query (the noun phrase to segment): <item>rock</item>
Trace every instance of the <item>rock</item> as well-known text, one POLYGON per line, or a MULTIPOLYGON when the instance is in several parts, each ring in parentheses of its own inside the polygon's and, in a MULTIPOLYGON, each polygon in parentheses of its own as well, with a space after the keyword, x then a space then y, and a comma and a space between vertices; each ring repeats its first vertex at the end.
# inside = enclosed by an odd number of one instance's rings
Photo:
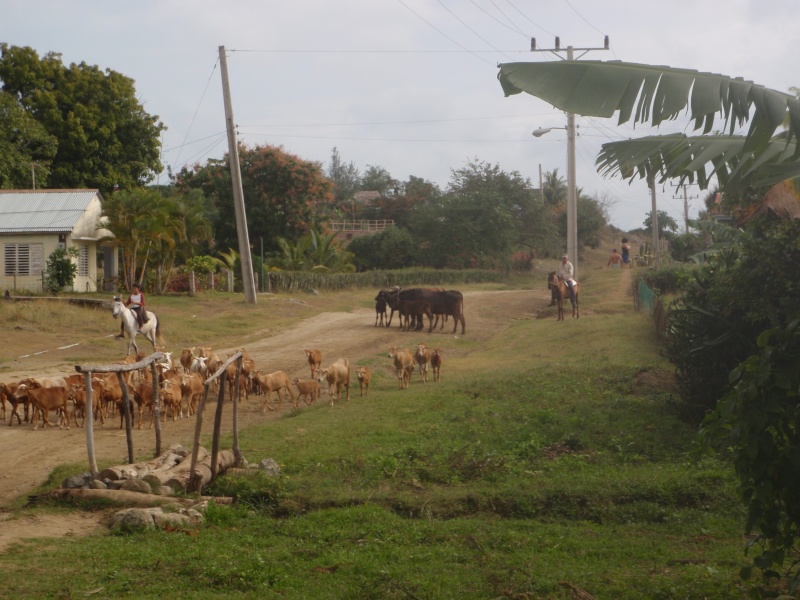
POLYGON ((108 485, 103 482, 104 481, 98 480, 92 480, 89 485, 90 490, 91 489, 108 489, 108 485))
POLYGON ((259 461, 259 469, 267 471, 268 474, 276 477, 280 475, 280 468, 277 462, 270 458, 259 461))
POLYGON ((134 531, 141 531, 155 528, 155 521, 153 517, 153 511, 161 511, 160 508, 153 509, 153 508, 144 509, 136 508, 131 508, 115 513, 111 518, 109 524, 109 528, 113 530, 134 531))
POLYGON ((67 489, 73 489, 82 488, 89 485, 92 480, 91 473, 86 472, 79 475, 75 475, 67 478, 63 481, 61 487, 67 489))
POLYGON ((174 526, 181 526, 188 527, 194 524, 193 520, 189 515, 178 513, 166 513, 162 511, 152 513, 152 517, 157 527, 162 527, 166 524, 174 526))
POLYGON ((174 495, 174 491, 171 487, 167 486, 160 486, 157 493, 162 496, 170 496, 174 495))
POLYGON ((137 479, 128 479, 123 482, 120 489, 127 491, 137 492, 151 494, 152 490, 149 484, 143 480, 137 479))

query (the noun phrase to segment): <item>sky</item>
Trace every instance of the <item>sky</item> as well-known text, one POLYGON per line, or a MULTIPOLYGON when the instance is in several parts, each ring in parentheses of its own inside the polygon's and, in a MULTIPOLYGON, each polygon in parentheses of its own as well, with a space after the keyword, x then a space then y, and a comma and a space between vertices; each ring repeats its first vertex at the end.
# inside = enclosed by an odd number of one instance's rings
MULTIPOLYGON (((162 162, 175 171, 227 153, 219 48, 225 47, 233 111, 239 141, 251 146, 271 144, 328 168, 334 146, 343 161, 363 171, 369 166, 381 167, 401 182, 413 175, 447 188, 453 172, 476 160, 519 174, 538 188, 540 170, 567 174, 566 131, 556 129, 536 139, 530 133, 540 127, 566 127, 565 114, 527 93, 505 98, 497 78, 498 63, 562 60, 566 53, 530 52, 532 37, 540 50, 573 45, 577 60, 616 60, 691 69, 742 78, 782 92, 800 86, 796 49, 800 48, 800 8, 796 0, 548 0, 230 0, 139 0, 135 2, 99 2, 95 0, 3 0, 0 10, 0 42, 61 54, 64 65, 83 62, 133 78, 140 103, 167 126, 162 142, 162 162), (603 50, 605 36, 609 36, 609 50, 603 50)), ((611 224, 625 231, 641 227, 652 206, 645 182, 599 177, 594 164, 602 143, 646 135, 693 131, 684 117, 657 129, 577 116, 576 186, 607 204, 611 224)), ((657 187, 657 206, 684 228, 684 193, 672 183, 657 187)), ((707 192, 690 185, 686 190, 690 218, 696 217, 707 192)), ((167 183, 166 171, 156 182, 167 183)))

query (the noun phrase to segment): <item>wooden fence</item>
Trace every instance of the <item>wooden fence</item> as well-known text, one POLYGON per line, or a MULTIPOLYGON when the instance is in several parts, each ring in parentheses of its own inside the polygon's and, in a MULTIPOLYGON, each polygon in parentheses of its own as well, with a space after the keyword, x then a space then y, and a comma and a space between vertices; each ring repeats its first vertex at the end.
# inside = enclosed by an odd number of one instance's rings
MULTIPOLYGON (((241 350, 233 355, 212 375, 204 381, 204 393, 196 412, 196 421, 189 479, 187 491, 200 491, 201 487, 217 475, 220 432, 228 366, 236 361, 236 371, 232 401, 233 409, 233 451, 235 459, 235 466, 241 466, 245 461, 239 447, 238 416, 239 376, 241 372, 243 355, 241 350), (219 383, 219 393, 214 425, 210 474, 200 474, 197 470, 197 466, 204 411, 210 388, 216 379, 219 383)), ((161 352, 156 352, 135 363, 127 364, 116 363, 107 365, 76 365, 75 370, 85 376, 86 400, 86 442, 90 472, 95 476, 99 473, 97 465, 94 441, 93 404, 93 393, 91 382, 93 373, 116 373, 122 391, 124 416, 129 464, 134 464, 131 408, 129 391, 123 377, 125 373, 150 367, 153 386, 153 404, 155 428, 155 457, 161 455, 161 432, 159 391, 157 365, 167 357, 161 352)))

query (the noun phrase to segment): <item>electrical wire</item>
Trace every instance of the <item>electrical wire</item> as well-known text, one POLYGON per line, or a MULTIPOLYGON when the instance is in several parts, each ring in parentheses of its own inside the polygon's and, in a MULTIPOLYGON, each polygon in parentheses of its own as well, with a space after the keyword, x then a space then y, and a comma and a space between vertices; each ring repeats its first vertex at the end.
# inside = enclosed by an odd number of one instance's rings
POLYGON ((396 0, 402 5, 430 27, 454 44, 463 50, 468 52, 480 60, 494 66, 490 61, 488 61, 481 57, 476 53, 469 50, 458 42, 453 39, 439 29, 428 21, 418 13, 411 8, 402 0, 396 0))
POLYGON ((179 147, 179 151, 174 161, 176 164, 179 160, 182 146, 186 144, 186 141, 191 130, 203 101, 210 85, 213 76, 219 62, 219 57, 217 57, 202 94, 185 135, 182 143, 179 147))

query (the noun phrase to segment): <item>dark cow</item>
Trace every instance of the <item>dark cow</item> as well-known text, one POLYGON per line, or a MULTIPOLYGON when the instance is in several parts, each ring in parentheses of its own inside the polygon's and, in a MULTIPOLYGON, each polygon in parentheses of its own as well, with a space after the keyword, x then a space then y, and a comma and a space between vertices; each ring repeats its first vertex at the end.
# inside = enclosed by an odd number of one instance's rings
MULTIPOLYGON (((434 315, 452 316, 454 320, 454 326, 453 333, 457 333, 456 332, 459 321, 462 327, 462 336, 465 332, 465 319, 463 313, 463 296, 461 292, 454 290, 442 291, 419 288, 412 288, 414 289, 403 290, 398 293, 398 301, 426 301, 431 303, 431 310, 434 315)), ((417 330, 422 330, 422 320, 420 319, 417 324, 417 330)))
POLYGON ((421 330, 424 324, 423 316, 427 316, 429 323, 428 333, 432 330, 433 324, 433 314, 431 302, 424 300, 399 300, 399 312, 401 324, 401 328, 405 331, 410 331, 414 326, 414 320, 416 317, 416 330, 421 330))

